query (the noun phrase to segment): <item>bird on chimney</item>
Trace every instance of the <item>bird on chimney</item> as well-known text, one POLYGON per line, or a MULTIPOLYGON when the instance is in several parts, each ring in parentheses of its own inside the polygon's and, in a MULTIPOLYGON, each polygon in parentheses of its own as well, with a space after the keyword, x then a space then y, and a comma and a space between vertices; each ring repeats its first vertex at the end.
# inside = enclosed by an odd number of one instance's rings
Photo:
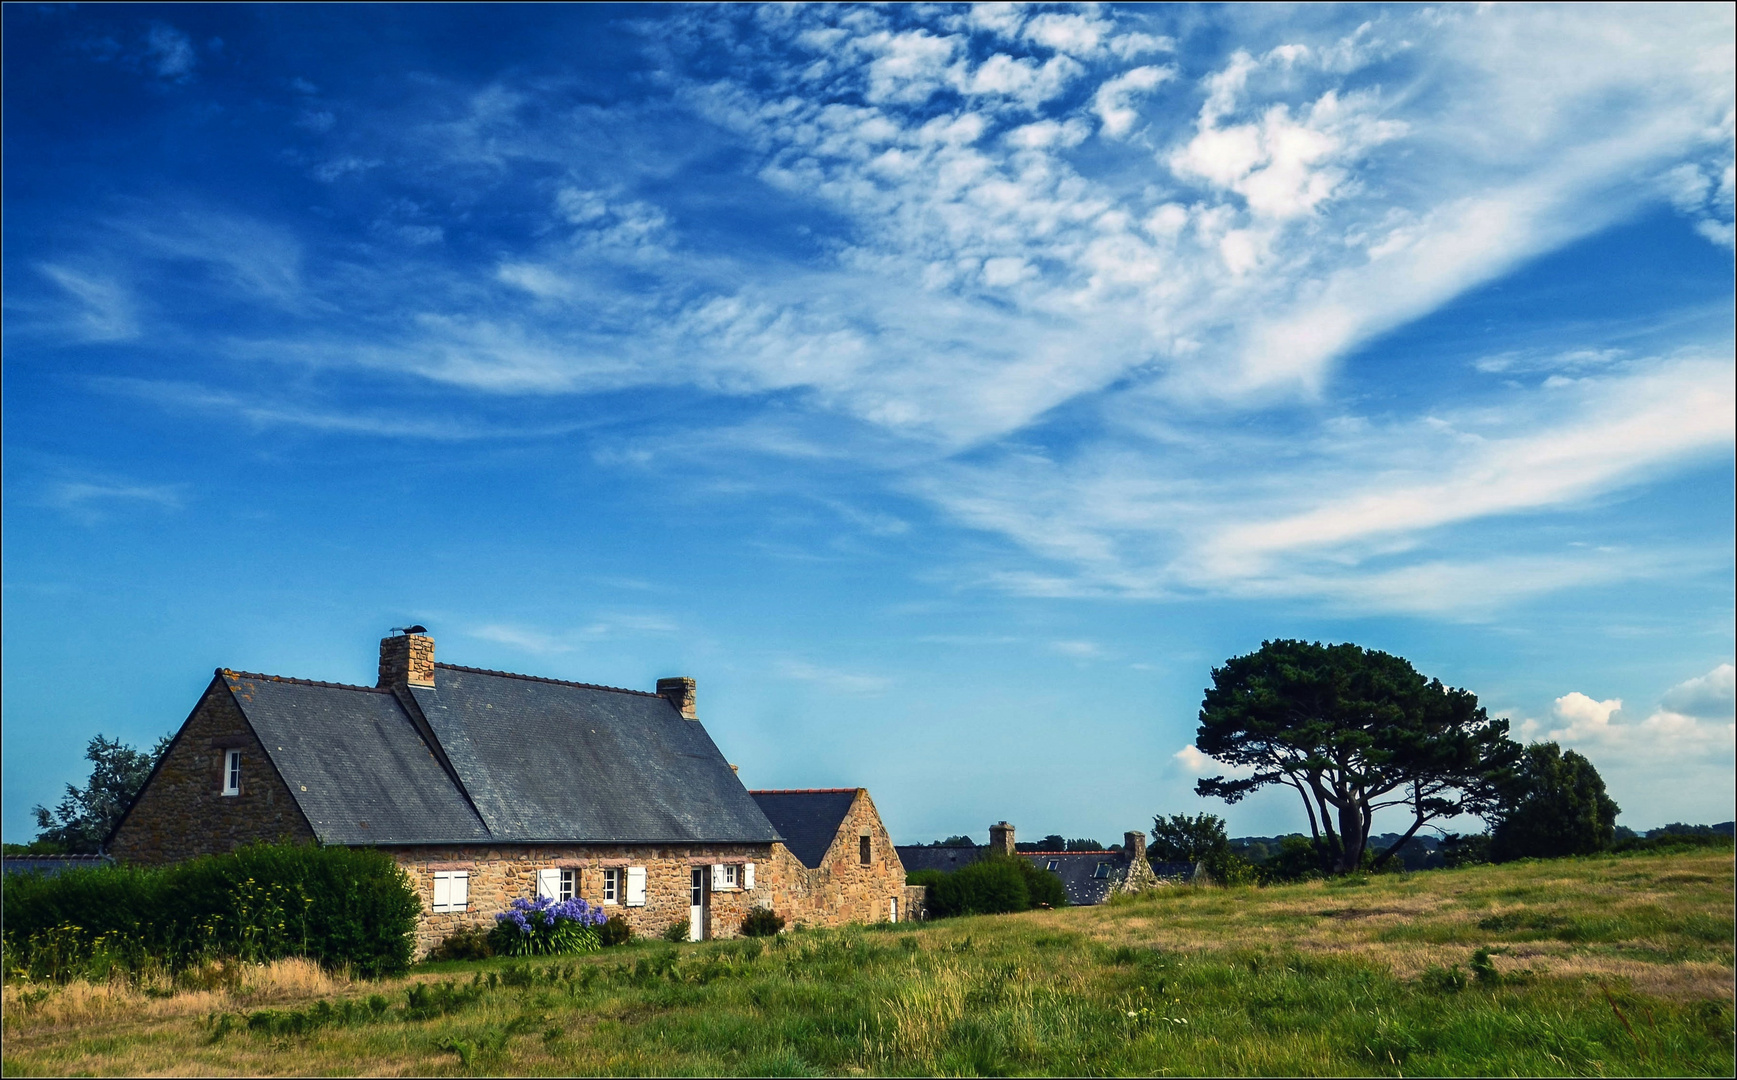
POLYGON ((427 634, 427 628, 419 624, 403 627, 395 627, 391 628, 393 632, 401 632, 406 635, 419 634, 427 634))

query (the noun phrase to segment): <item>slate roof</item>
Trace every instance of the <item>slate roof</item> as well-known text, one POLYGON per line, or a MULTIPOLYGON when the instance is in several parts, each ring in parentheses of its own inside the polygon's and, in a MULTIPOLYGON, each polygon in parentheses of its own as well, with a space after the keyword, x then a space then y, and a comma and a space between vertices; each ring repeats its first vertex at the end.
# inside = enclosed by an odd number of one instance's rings
POLYGON ((336 844, 469 844, 490 842, 767 843, 780 838, 698 721, 685 719, 669 701, 654 694, 437 663, 434 687, 391 690, 219 671, 321 841, 336 844))
POLYGON ((907 874, 925 870, 937 870, 949 872, 978 861, 987 849, 979 846, 936 847, 920 845, 897 846, 896 850, 907 874))
MULTIPOLYGON (((1070 905, 1087 906, 1105 902, 1114 886, 1126 878, 1129 866, 1128 858, 1118 850, 1092 852, 1018 852, 1019 857, 1026 858, 1038 867, 1057 874, 1062 879, 1070 905), (1106 866, 1105 876, 1098 877, 1099 865, 1106 866)), ((959 847, 900 846, 896 849, 908 873, 924 870, 952 871, 980 860, 989 849, 983 846, 959 847)), ((1192 865, 1184 863, 1151 863, 1155 874, 1161 878, 1186 878, 1192 871, 1192 865)))
POLYGON ((761 811, 777 830, 792 853, 809 869, 819 868, 859 790, 855 788, 834 789, 758 790, 748 792, 761 811))
POLYGON ((1113 887, 1126 878, 1129 860, 1121 852, 1093 852, 1023 852, 1019 854, 1038 867, 1057 874, 1062 879, 1070 904, 1077 906, 1095 905, 1106 901, 1113 887))
POLYGON ((487 842, 491 835, 460 789, 454 784, 391 691, 223 671, 224 681, 322 844, 353 845, 439 842, 487 842))

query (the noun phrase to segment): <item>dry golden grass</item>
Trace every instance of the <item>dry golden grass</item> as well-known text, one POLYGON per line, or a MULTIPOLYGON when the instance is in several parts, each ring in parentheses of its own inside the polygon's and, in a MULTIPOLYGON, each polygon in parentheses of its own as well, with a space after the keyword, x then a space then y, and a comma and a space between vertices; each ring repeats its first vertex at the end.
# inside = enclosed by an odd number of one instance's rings
POLYGON ((1178 888, 1106 907, 944 921, 926 926, 794 934, 765 948, 754 942, 631 946, 586 958, 537 962, 477 994, 441 1014, 411 1014, 405 992, 416 984, 511 974, 506 962, 436 966, 393 981, 357 982, 297 960, 201 973, 210 990, 124 984, 4 987, 5 1075, 260 1075, 1032 1073, 1335 1074, 1348 1072, 1729 1074, 1731 1066, 1733 859, 1727 852, 1576 860, 1260 889, 1178 888), (383 1012, 294 1034, 219 1025, 217 1020, 362 1001, 377 994, 383 1012), (1475 950, 1494 949, 1496 970, 1523 978, 1460 981, 1460 989, 1441 989, 1441 972, 1466 967, 1475 950))

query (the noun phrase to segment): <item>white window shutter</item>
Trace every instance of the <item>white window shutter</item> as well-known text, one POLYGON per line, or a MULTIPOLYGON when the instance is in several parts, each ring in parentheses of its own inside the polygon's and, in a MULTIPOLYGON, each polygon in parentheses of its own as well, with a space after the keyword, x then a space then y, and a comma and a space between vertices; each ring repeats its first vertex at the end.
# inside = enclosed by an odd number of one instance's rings
POLYGON ((452 875, 452 881, 450 891, 450 905, 452 910, 461 911, 467 910, 468 904, 468 872, 457 872, 452 875))
POLYGON ((452 881, 449 875, 442 873, 435 873, 433 881, 433 910, 439 912, 447 910, 451 903, 452 881))
POLYGON ((715 891, 723 888, 725 883, 724 877, 725 869, 723 864, 713 864, 711 868, 711 882, 713 890, 715 891))
POLYGON ((755 863, 745 863, 743 870, 743 889, 752 890, 755 886, 755 863))
POLYGON ((626 867, 627 895, 627 906, 644 906, 646 902, 646 867, 626 867))
POLYGON ((553 900, 559 899, 560 870, 555 868, 537 869, 537 896, 553 900))

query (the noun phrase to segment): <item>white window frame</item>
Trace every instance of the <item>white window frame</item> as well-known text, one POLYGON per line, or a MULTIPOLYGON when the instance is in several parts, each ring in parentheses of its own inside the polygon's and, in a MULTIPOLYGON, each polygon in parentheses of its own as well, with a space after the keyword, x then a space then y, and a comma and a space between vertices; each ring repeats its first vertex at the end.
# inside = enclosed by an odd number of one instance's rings
POLYGON ((897 924, 899 921, 899 902, 897 897, 889 898, 890 905, 889 908, 889 922, 897 924))
POLYGON ((603 897, 602 902, 606 905, 616 905, 621 902, 622 894, 622 880, 624 876, 621 868, 612 867, 603 869, 603 897))
POLYGON ((579 871, 574 868, 564 868, 559 871, 559 878, 556 899, 560 901, 566 901, 578 898, 580 893, 580 886, 579 871))
POLYGON ((468 883, 469 871, 434 871, 433 876, 432 910, 436 913, 464 912, 468 910, 468 883))
POLYGON ((222 796, 238 796, 240 792, 241 768, 241 750, 237 749, 225 750, 223 772, 223 781, 222 796))
POLYGON ((626 905, 632 907, 646 907, 647 881, 646 867, 641 866, 628 866, 626 870, 625 881, 626 905))
POLYGON ((737 890, 740 886, 740 867, 736 864, 718 864, 714 867, 713 886, 714 891, 727 890, 737 890))

